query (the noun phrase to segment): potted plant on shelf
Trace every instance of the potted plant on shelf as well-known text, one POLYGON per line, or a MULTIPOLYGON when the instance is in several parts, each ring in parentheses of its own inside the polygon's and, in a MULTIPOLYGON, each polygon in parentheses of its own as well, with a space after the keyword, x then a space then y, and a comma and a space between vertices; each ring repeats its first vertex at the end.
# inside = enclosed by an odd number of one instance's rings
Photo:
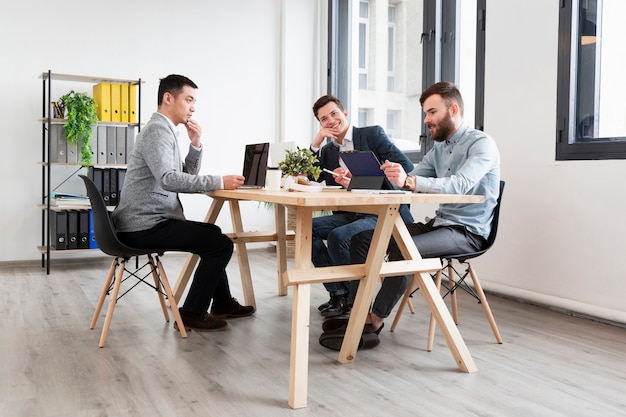
POLYGON ((80 159, 79 163, 86 167, 92 164, 92 150, 89 142, 93 134, 92 128, 98 121, 94 99, 85 93, 79 93, 73 90, 59 98, 58 103, 66 119, 65 126, 65 137, 67 142, 72 145, 78 146, 79 140, 81 144, 80 151, 80 159))
POLYGON ((316 182, 322 171, 319 165, 319 161, 317 157, 309 148, 298 148, 295 150, 286 150, 284 159, 278 163, 278 165, 282 172, 283 177, 291 176, 295 177, 299 176, 312 177, 316 182))

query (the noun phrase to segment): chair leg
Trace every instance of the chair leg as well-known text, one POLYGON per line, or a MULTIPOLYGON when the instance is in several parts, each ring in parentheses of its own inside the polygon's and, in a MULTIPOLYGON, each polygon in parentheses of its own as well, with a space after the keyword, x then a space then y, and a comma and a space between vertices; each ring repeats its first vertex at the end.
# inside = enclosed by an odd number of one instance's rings
POLYGON ((497 342, 501 345, 503 343, 502 339, 496 324, 495 320, 484 293, 477 276, 472 266, 468 264, 469 271, 476 291, 479 297, 481 303, 495 337, 497 342))
POLYGON ((157 255, 156 262, 159 273, 161 277, 161 281, 164 288, 167 296, 170 301, 170 307, 174 316, 175 320, 177 324, 182 338, 187 338, 187 333, 181 316, 177 305, 178 301, 174 296, 166 274, 161 262, 157 255))
POLYGON ((112 281, 114 276, 115 270, 119 263, 116 257, 112 262, 106 277, 104 286, 94 312, 90 325, 90 329, 94 329, 97 323, 99 316, 112 281))
POLYGON ((112 294, 110 294, 109 305, 107 311, 103 328, 99 344, 99 347, 103 347, 105 343, 111 321, 113 313, 118 296, 125 269, 125 262, 126 261, 122 260, 121 264, 118 264, 112 294))
POLYGON ((404 308, 409 303, 409 307, 414 314, 414 311, 410 297, 410 295, 414 292, 418 284, 414 275, 412 281, 407 288, 401 301, 399 305, 390 330, 392 332, 394 331, 398 324, 402 315, 404 308))
MULTIPOLYGON (((430 321, 428 335, 427 346, 426 351, 432 351, 433 346, 434 342, 434 337, 435 333, 436 323, 435 317, 434 317, 431 312, 430 317, 430 321)), ((442 275, 442 271, 441 269, 436 273, 435 284, 438 291, 441 287, 442 275)))
POLYGON ((451 305, 452 309, 452 316, 454 321, 458 326, 459 321, 458 317, 458 313, 457 298, 455 286, 456 286, 455 272, 453 267, 452 260, 448 260, 448 277, 450 288, 451 305))
POLYGON ((412 299, 409 297, 407 301, 407 304, 411 313, 411 314, 415 314, 415 310, 414 306, 412 302, 412 299))
POLYGON ((154 282, 156 290, 162 309, 163 314, 166 322, 169 322, 169 316, 162 289, 161 280, 159 279, 159 275, 157 270, 157 266, 152 255, 150 254, 147 255, 149 264, 150 264, 151 272, 154 282))

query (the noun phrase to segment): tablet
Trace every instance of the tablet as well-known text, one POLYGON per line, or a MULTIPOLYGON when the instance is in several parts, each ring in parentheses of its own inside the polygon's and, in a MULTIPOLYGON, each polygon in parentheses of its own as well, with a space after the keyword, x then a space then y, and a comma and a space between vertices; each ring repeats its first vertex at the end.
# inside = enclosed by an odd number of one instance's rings
POLYGON ((340 157, 343 161, 350 172, 352 176, 348 189, 350 191, 358 189, 367 190, 389 190, 395 188, 387 179, 384 173, 380 168, 380 163, 375 154, 371 151, 353 151, 349 152, 340 152, 340 157))
POLYGON ((380 168, 380 163, 375 154, 371 151, 352 151, 348 152, 340 152, 340 158, 342 159, 346 166, 353 176, 384 176, 384 172, 380 168))

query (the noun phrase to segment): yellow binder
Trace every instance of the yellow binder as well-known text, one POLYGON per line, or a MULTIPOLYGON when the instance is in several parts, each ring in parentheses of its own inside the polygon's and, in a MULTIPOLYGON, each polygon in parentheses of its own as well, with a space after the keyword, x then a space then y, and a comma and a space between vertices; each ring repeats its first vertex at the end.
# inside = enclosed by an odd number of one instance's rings
POLYGON ((100 83, 93 86, 93 97, 96 104, 96 108, 97 116, 100 121, 111 121, 111 88, 109 83, 100 83))
POLYGON ((111 92, 111 122, 122 122, 121 111, 121 84, 110 84, 111 88, 110 90, 111 92))
POLYGON ((125 84, 120 84, 121 92, 121 121, 125 123, 129 122, 129 94, 130 92, 129 85, 125 84))
POLYGON ((133 84, 129 86, 129 123, 137 123, 138 118, 137 109, 137 84, 133 84))

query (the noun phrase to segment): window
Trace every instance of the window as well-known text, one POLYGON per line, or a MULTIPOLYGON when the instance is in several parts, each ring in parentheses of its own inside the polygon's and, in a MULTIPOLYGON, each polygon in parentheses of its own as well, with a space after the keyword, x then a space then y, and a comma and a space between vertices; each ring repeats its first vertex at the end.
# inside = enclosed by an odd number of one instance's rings
POLYGON ((329 54, 329 93, 337 95, 343 102, 356 126, 381 125, 395 144, 406 153, 413 162, 419 161, 432 145, 430 134, 423 123, 423 116, 419 98, 423 90, 434 82, 445 80, 455 82, 464 96, 466 122, 482 129, 482 94, 484 71, 484 56, 485 0, 387 0, 330 0, 330 15, 329 50, 339 52, 329 54), (352 28, 342 32, 342 28, 352 28))
POLYGON ((396 54, 396 32, 395 17, 396 7, 392 5, 388 7, 388 24, 387 47, 387 91, 391 92, 395 92, 395 68, 396 64, 395 60, 396 54))
POLYGON ((359 39, 358 43, 359 47, 359 54, 358 58, 359 66, 359 89, 368 89, 368 55, 369 41, 368 37, 369 25, 369 1, 361 1, 359 4, 359 39))
POLYGON ((357 126, 367 126, 371 124, 370 122, 371 116, 371 109, 363 108, 359 108, 358 111, 358 122, 357 126))
POLYGON ((620 18, 626 13, 626 3, 622 0, 567 0, 562 3, 559 19, 559 45, 557 99, 556 160, 626 159, 626 103, 623 99, 626 88, 623 78, 623 68, 626 63, 626 59, 621 42, 626 36, 626 28, 620 18))

